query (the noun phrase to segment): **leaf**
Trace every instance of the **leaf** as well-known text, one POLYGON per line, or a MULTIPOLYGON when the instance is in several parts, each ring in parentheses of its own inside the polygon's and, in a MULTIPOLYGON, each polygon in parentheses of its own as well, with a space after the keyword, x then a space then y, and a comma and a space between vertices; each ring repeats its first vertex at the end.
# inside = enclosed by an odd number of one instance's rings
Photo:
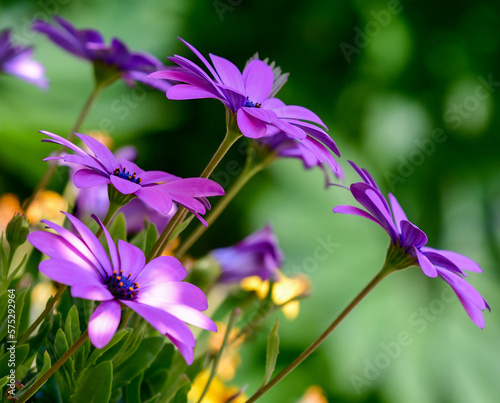
MULTIPOLYGON (((28 354, 29 350, 29 344, 23 344, 23 345, 15 347, 15 366, 8 361, 11 359, 11 354, 9 350, 6 350, 5 354, 0 358, 0 378, 9 374, 10 372, 10 368, 14 368, 22 364, 25 360, 28 354)), ((8 343, 7 347, 14 346, 16 345, 8 343)))
POLYGON ((109 402, 111 395, 111 388, 113 380, 113 367, 111 361, 106 361, 99 364, 90 370, 83 379, 77 386, 75 393, 71 397, 71 403, 98 403, 109 402))
MULTIPOLYGON (((69 349, 69 346, 64 332, 62 329, 58 329, 55 340, 54 345, 55 352, 58 359, 62 357, 69 349)), ((70 387, 71 387, 74 381, 74 374, 75 370, 74 363, 74 359, 71 355, 62 366, 67 370, 68 376, 67 380, 70 387)))
POLYGON ((115 334, 111 340, 106 346, 101 349, 95 349, 91 354, 88 360, 88 365, 93 365, 99 358, 99 362, 113 359, 121 350, 124 346, 130 336, 132 331, 128 329, 119 329, 115 334))
POLYGON ((169 237, 168 240, 167 245, 174 239, 184 231, 184 230, 190 223, 194 217, 194 216, 192 213, 188 218, 183 221, 180 225, 177 225, 173 232, 169 237))
POLYGON ((26 295, 28 295, 31 288, 29 285, 28 287, 24 289, 19 292, 16 292, 15 300, 16 322, 16 335, 21 334, 20 329, 22 326, 27 328, 27 324, 29 320, 29 298, 28 296, 27 310, 27 314, 23 314, 24 307, 25 303, 26 295))
POLYGON ((39 372, 38 372, 35 383, 37 381, 48 371, 51 366, 51 361, 49 353, 46 350, 43 357, 43 365, 41 369, 39 372))
POLYGON ((158 232, 155 224, 151 223, 148 228, 146 233, 146 237, 145 241, 144 250, 145 255, 148 255, 158 238, 158 232))
POLYGON ((126 221, 124 213, 119 213, 114 219, 110 225, 108 229, 111 236, 115 243, 117 243, 119 239, 123 240, 127 240, 127 232, 126 221))
POLYGON ((181 388, 177 393, 175 396, 175 397, 172 402, 173 403, 187 403, 188 401, 188 394, 191 388, 191 384, 189 383, 181 388))
POLYGON ((68 313, 68 315, 66 319, 64 331, 68 341, 68 344, 71 345, 77 340, 81 333, 80 331, 79 316, 77 307, 74 304, 68 313))
POLYGON ((144 374, 143 372, 136 377, 127 385, 126 390, 126 399, 127 403, 141 403, 141 386, 144 374))
POLYGON ((144 338, 135 352, 123 364, 116 368, 114 375, 113 386, 114 388, 126 385, 139 374, 147 369, 154 360, 156 356, 161 350, 165 342, 165 338, 162 336, 155 336, 153 337, 144 338))
POLYGON ((184 387, 191 384, 191 383, 187 375, 183 374, 178 377, 176 381, 170 388, 167 393, 164 401, 169 402, 173 401, 176 397, 177 393, 184 387))
POLYGON ((266 385, 270 380, 275 368, 277 359, 279 352, 279 336, 278 331, 279 325, 279 321, 277 318, 275 324, 272 328, 269 334, 268 339, 267 352, 266 359, 265 374, 263 382, 261 387, 266 385))

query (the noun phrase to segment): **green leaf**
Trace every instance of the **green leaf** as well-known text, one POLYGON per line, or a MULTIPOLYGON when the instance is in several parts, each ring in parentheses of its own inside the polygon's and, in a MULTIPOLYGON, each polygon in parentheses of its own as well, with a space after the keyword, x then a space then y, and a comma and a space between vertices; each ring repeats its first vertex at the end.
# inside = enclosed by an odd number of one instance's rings
MULTIPOLYGON (((23 345, 15 347, 15 354, 12 356, 15 356, 15 366, 11 360, 10 362, 11 356, 10 350, 6 350, 5 354, 0 358, 0 378, 9 374, 10 372, 10 368, 15 368, 21 365, 25 360, 29 352, 29 344, 23 344, 23 345)), ((10 347, 10 342, 9 345, 6 347, 10 347)), ((12 346, 16 346, 13 343, 12 346)))
MULTIPOLYGON (((55 352, 58 359, 62 357, 69 349, 69 346, 65 335, 63 330, 59 329, 56 334, 54 345, 55 352)), ((67 378, 68 384, 71 388, 74 382, 74 376, 75 368, 74 363, 74 359, 71 355, 63 365, 67 372, 68 377, 67 378)))
POLYGON ((141 403, 141 386, 144 374, 145 373, 142 373, 137 376, 127 385, 126 390, 126 399, 127 403, 141 403))
POLYGON ((37 381, 50 369, 51 365, 51 361, 49 353, 46 350, 43 357, 43 365, 41 369, 39 372, 38 372, 35 383, 37 381))
POLYGON ((6 376, 0 379, 0 391, 6 384, 7 386, 8 381, 8 377, 6 376))
POLYGON ((173 403, 186 403, 189 401, 188 400, 187 396, 191 388, 191 384, 189 383, 181 388, 177 393, 175 396, 175 397, 172 402, 173 403))
POLYGON ((113 384, 114 388, 126 385, 139 374, 147 369, 154 360, 156 356, 161 350, 165 342, 165 338, 162 336, 155 336, 153 337, 144 338, 135 352, 123 364, 116 368, 114 375, 113 384))
POLYGON ((83 379, 77 386, 75 393, 71 397, 71 403, 98 403, 109 402, 111 395, 111 387, 113 379, 113 367, 111 361, 106 361, 99 364, 90 370, 83 379))
POLYGON ((155 224, 151 223, 147 229, 145 242, 144 251, 145 255, 147 256, 156 242, 158 238, 158 232, 155 224))
POLYGON ((119 354, 115 355, 112 360, 114 368, 117 368, 124 363, 128 361, 129 357, 133 355, 138 348, 142 341, 144 337, 144 327, 134 328, 132 334, 128 339, 126 343, 123 344, 119 354))
POLYGON ((279 336, 278 331, 279 325, 279 321, 277 318, 275 324, 272 328, 269 334, 268 340, 265 371, 265 374, 263 382, 261 386, 265 386, 270 380, 275 368, 277 359, 279 352, 279 336))
POLYGON ((187 376, 188 375, 182 374, 177 379, 175 383, 171 385, 168 391, 164 400, 165 402, 169 402, 173 401, 176 397, 177 393, 179 392, 181 388, 185 387, 188 384, 190 389, 191 382, 187 376))
POLYGON ((159 398, 162 396, 159 394, 156 395, 143 402, 144 403, 160 403, 159 398))
POLYGON ((24 289, 19 292, 16 292, 15 302, 16 320, 16 335, 20 335, 20 328, 27 328, 27 324, 29 320, 29 296, 28 298, 28 302, 26 303, 27 307, 27 313, 23 315, 24 308, 26 296, 28 295, 31 288, 29 285, 28 287, 24 289))
POLYGON ((126 221, 124 213, 119 213, 113 220, 111 224, 108 229, 111 236, 115 243, 117 243, 119 239, 123 240, 127 240, 127 234, 126 221))
POLYGON ((79 316, 77 307, 74 304, 68 313, 65 324, 64 331, 68 341, 68 344, 71 345, 77 340, 81 333, 80 331, 79 316))
POLYGON ((167 245, 174 239, 184 231, 184 230, 190 223, 194 217, 194 216, 192 213, 188 218, 183 221, 180 225, 178 225, 168 239, 167 245))

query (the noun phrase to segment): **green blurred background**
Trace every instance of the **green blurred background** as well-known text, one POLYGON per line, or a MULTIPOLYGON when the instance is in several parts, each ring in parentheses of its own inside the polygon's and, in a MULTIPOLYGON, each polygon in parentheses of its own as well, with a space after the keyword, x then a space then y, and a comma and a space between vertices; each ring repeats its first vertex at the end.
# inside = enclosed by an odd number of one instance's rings
MULTIPOLYGON (((370 170, 385 192, 394 192, 411 220, 428 234, 430 246, 462 252, 479 262, 485 273, 472 275, 470 281, 490 303, 493 313, 486 313, 486 329, 475 328, 456 298, 449 302, 444 281, 427 278, 416 268, 389 277, 353 311, 318 351, 261 400, 265 402, 294 402, 312 383, 322 386, 330 402, 498 402, 500 363, 500 322, 495 318, 499 303, 500 223, 500 176, 498 107, 500 88, 500 5, 494 1, 363 1, 337 2, 314 0, 308 2, 232 0, 208 1, 138 1, 14 0, 0 2, 0 29, 12 27, 18 38, 36 46, 35 57, 46 66, 51 85, 47 93, 9 76, 0 76, 0 193, 13 192, 25 199, 44 171, 43 159, 52 148, 40 143, 40 128, 64 135, 70 129, 91 88, 92 72, 90 64, 66 53, 45 38, 28 31, 33 18, 47 19, 56 14, 69 19, 77 28, 98 28, 108 40, 115 36, 126 42, 131 50, 146 50, 167 63, 166 57, 177 53, 194 60, 192 55, 175 37, 181 36, 205 54, 221 55, 241 67, 256 52, 277 62, 291 77, 278 96, 284 101, 312 109, 325 121, 340 149, 348 183, 356 179, 346 162, 351 159, 370 170), (389 361, 382 357, 392 347, 389 361)), ((353 202, 348 192, 340 188, 325 189, 321 170, 304 171, 299 161, 281 160, 255 178, 192 251, 196 257, 211 248, 230 245, 270 221, 286 254, 284 273, 304 273, 312 277, 312 296, 302 303, 299 318, 289 323, 279 313, 281 345, 278 368, 282 368, 308 346, 374 275, 383 263, 388 238, 384 231, 366 219, 332 214, 333 206, 353 202), (314 258, 315 249, 324 242, 335 244, 321 262, 314 258)), ((224 134, 224 109, 214 100, 168 101, 161 92, 127 88, 121 81, 105 91, 83 125, 83 130, 99 129, 105 121, 116 144, 135 144, 139 150, 138 164, 145 169, 162 169, 181 176, 198 176, 224 134)), ((267 332, 275 319, 269 318, 261 332, 242 350, 243 362, 233 383, 247 385, 250 396, 262 380, 267 332)), ((242 162, 244 157, 234 150, 226 159, 242 162)), ((56 180, 52 185, 55 190, 64 186, 56 180)))

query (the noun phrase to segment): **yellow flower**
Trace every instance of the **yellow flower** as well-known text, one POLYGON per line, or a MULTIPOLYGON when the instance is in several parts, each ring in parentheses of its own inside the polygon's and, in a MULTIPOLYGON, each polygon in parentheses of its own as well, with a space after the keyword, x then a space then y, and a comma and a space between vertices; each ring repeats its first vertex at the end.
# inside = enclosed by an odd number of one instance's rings
POLYGON ((8 193, 0 196, 0 232, 5 232, 7 225, 11 220, 16 213, 22 213, 22 209, 20 204, 19 199, 15 194, 8 193))
MULTIPOLYGON (((202 401, 204 403, 226 403, 231 398, 240 392, 239 388, 235 386, 226 386, 216 375, 210 384, 209 388, 202 401)), ((210 373, 211 372, 207 369, 200 372, 193 382, 192 387, 188 394, 188 401, 191 403, 197 403, 207 383, 210 373)), ((244 394, 240 394, 235 399, 231 400, 231 403, 242 403, 246 402, 247 398, 244 394)))
MULTIPOLYGON (((236 340, 234 340, 239 332, 239 329, 233 327, 230 332, 228 339, 228 343, 225 348, 221 357, 220 360, 217 372, 218 376, 223 380, 228 381, 234 378, 236 369, 241 364, 241 359, 238 348, 242 343, 245 337, 241 337, 236 340)), ((221 347, 227 327, 227 324, 222 322, 216 322, 218 331, 215 333, 211 333, 208 342, 208 349, 210 353, 215 356, 219 351, 221 347)))
POLYGON ((308 388, 301 399, 300 399, 298 403, 328 403, 328 401, 325 396, 323 391, 319 386, 313 385, 308 388))
MULTIPOLYGON (((274 304, 281 307, 284 314, 287 319, 292 320, 296 318, 299 312, 300 304, 297 298, 308 295, 310 291, 310 281, 305 275, 298 275, 290 277, 285 276, 282 272, 278 271, 278 279, 274 284, 272 294, 272 300, 274 304)), ((245 290, 250 291, 255 291, 257 295, 260 299, 264 299, 268 295, 270 282, 268 280, 264 281, 258 276, 244 278, 239 285, 245 290)))
POLYGON ((31 224, 39 224, 41 219, 46 219, 61 224, 65 217, 59 212, 67 210, 68 204, 66 200, 60 195, 54 191, 44 190, 38 194, 29 207, 26 213, 26 217, 30 220, 31 224))

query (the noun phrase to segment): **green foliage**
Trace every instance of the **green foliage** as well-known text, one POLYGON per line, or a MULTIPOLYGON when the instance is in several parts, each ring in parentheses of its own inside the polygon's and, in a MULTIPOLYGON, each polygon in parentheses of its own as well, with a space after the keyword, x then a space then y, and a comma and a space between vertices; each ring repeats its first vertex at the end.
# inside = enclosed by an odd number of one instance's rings
POLYGON ((277 359, 279 352, 279 336, 278 331, 279 325, 279 321, 277 318, 275 324, 272 328, 269 334, 268 339, 265 370, 265 374, 262 386, 264 386, 268 383, 271 378, 275 368, 277 359))
POLYGON ((111 395, 111 387, 113 380, 113 366, 111 361, 106 361, 97 365, 87 372, 86 376, 76 386, 75 392, 71 397, 71 403, 94 403, 109 402, 111 395))

